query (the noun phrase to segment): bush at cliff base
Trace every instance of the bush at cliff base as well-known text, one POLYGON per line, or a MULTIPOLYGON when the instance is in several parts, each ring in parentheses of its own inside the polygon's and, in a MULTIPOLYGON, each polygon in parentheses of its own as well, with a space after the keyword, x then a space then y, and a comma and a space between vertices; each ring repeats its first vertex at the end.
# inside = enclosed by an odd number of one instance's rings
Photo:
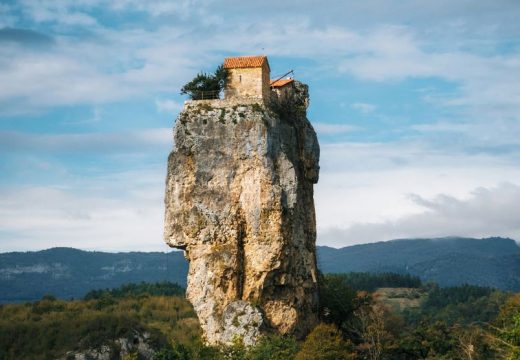
POLYGON ((355 358, 351 350, 352 347, 350 342, 344 340, 342 335, 336 326, 329 324, 320 324, 308 335, 304 343, 300 352, 296 356, 295 360, 350 360, 355 358))

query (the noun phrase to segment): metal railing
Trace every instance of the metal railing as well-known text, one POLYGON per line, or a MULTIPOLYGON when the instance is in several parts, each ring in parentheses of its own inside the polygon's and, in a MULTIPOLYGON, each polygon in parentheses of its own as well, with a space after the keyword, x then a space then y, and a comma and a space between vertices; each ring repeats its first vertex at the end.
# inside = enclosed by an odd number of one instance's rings
POLYGON ((220 99, 221 91, 217 90, 213 90, 209 91, 194 91, 192 96, 192 100, 203 100, 220 99))

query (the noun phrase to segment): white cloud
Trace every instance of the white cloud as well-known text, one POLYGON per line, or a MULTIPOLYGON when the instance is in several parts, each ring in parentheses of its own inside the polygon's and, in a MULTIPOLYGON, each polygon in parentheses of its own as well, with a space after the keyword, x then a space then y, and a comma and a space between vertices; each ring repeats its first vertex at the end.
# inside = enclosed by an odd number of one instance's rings
POLYGON ((10 6, 6 4, 0 3, 0 28, 5 27, 9 27, 14 25, 16 21, 16 17, 10 14, 12 10, 10 6))
POLYGON ((35 22, 57 22, 65 25, 82 26, 89 26, 96 25, 97 23, 96 19, 85 12, 73 10, 74 8, 83 5, 87 5, 88 1, 79 1, 75 4, 65 0, 21 0, 20 3, 24 12, 35 22))
POLYGON ((145 2, 137 0, 115 0, 117 1, 112 1, 110 5, 111 9, 118 11, 140 11, 145 12, 154 17, 166 15, 173 15, 171 14, 179 15, 185 18, 194 13, 204 12, 201 11, 213 1, 207 0, 178 0, 174 1, 156 0, 150 0, 145 2))
POLYGON ((156 99, 155 104, 158 112, 163 112, 172 114, 176 114, 182 109, 183 105, 173 100, 169 99, 156 99))
POLYGON ((460 151, 499 153, 508 153, 511 155, 520 155, 520 137, 516 134, 520 133, 520 121, 501 118, 500 117, 492 120, 485 118, 481 119, 452 121, 448 119, 444 119, 428 124, 413 125, 412 129, 420 132, 425 141, 460 152, 460 151))
POLYGON ((44 51, 34 50, 15 45, 0 47, 0 81, 11 86, 0 87, 0 113, 9 114, 24 114, 59 106, 79 105, 83 104, 96 105, 125 100, 146 99, 153 101, 153 94, 159 92, 178 92, 182 83, 195 73, 208 64, 218 63, 216 59, 208 60, 201 50, 193 50, 191 42, 185 39, 178 41, 181 31, 177 28, 168 27, 156 31, 132 30, 94 29, 96 36, 92 38, 79 39, 66 37, 58 37, 53 47, 44 51))
POLYGON ((63 123, 66 124, 87 124, 98 123, 102 120, 104 111, 102 110, 104 109, 98 106, 95 106, 92 110, 92 116, 89 117, 85 119, 73 120, 64 121, 63 123))
POLYGON ((480 187, 471 192, 468 198, 463 199, 449 195, 440 194, 429 200, 417 195, 411 195, 410 199, 417 205, 421 207, 424 211, 398 218, 392 221, 368 222, 359 222, 346 227, 332 227, 325 230, 320 234, 320 242, 342 246, 359 243, 371 242, 401 238, 429 238, 461 235, 467 237, 483 237, 500 236, 520 239, 520 186, 510 183, 505 183, 495 187, 487 188, 480 187))
POLYGON ((319 135, 340 135, 350 133, 356 130, 357 127, 350 125, 344 124, 326 123, 316 122, 312 124, 314 128, 319 135))
MULTIPOLYGON (((405 142, 322 145, 322 173, 316 189, 317 216, 321 243, 342 244, 386 239, 398 236, 397 225, 404 235, 435 233, 451 206, 467 212, 468 227, 453 221, 438 235, 454 235, 450 231, 461 230, 465 236, 485 232, 472 222, 478 216, 470 212, 478 203, 501 216, 501 208, 493 206, 493 199, 471 190, 482 187, 494 195, 516 196, 516 192, 498 183, 519 178, 520 86, 516 74, 520 73, 520 55, 516 46, 520 27, 520 8, 516 1, 504 0, 485 2, 426 1, 422 2, 374 0, 359 2, 332 1, 326 6, 310 1, 262 2, 150 1, 120 0, 107 3, 100 0, 68 0, 26 1, 13 5, 0 4, 0 26, 27 26, 53 37, 53 47, 37 50, 10 44, 0 47, 0 84, 0 110, 2 114, 25 113, 84 103, 100 110, 106 102, 148 100, 160 112, 177 112, 181 105, 167 97, 197 72, 219 63, 224 55, 239 53, 266 53, 272 56, 303 59, 301 73, 311 78, 333 73, 339 80, 353 76, 364 85, 385 82, 398 83, 407 79, 439 79, 449 83, 447 92, 425 93, 424 100, 453 114, 433 123, 411 126, 418 136, 405 142), (140 28, 134 24, 136 11, 149 15, 140 28), (109 21, 98 21, 95 14, 101 11, 109 21), (339 237, 326 237, 336 228, 339 237), (434 216, 430 226, 424 213, 434 216)), ((0 209, 6 229, 18 232, 13 241, 37 247, 47 237, 69 246, 85 247, 107 241, 121 247, 126 240, 128 246, 147 246, 146 234, 157 234, 162 226, 162 202, 155 203, 163 186, 163 174, 157 171, 148 184, 129 190, 135 184, 125 177, 112 179, 118 184, 128 184, 127 199, 108 193, 67 188, 62 182, 58 188, 15 189, 18 196, 6 190, 0 198, 0 209), (133 192, 156 193, 152 203, 144 200, 133 192), (31 209, 31 197, 50 206, 31 209), (23 221, 29 221, 27 231, 22 230, 23 221)), ((171 129, 145 129, 122 133, 51 135, 3 133, 0 139, 2 153, 26 152, 47 154, 91 152, 126 157, 171 146, 171 129)), ((349 134, 357 129, 347 124, 316 123, 320 135, 349 134)), ((364 114, 376 111, 375 105, 355 102, 351 107, 364 114)), ((85 187, 104 187, 116 193, 121 189, 94 180, 85 187)), ((499 235, 515 231, 510 223, 496 222, 503 225, 504 232, 490 226, 499 235)), ((43 173, 56 164, 41 162, 37 163, 43 173)))
POLYGON ((399 27, 386 27, 388 28, 369 33, 362 38, 366 45, 355 46, 349 50, 351 56, 340 58, 339 67, 341 71, 352 74, 362 79, 374 81, 396 81, 408 78, 425 78, 434 77, 456 83, 459 87, 459 94, 451 94, 449 99, 437 99, 440 106, 463 107, 469 115, 481 117, 488 115, 486 118, 498 116, 505 117, 511 117, 518 120, 517 115, 520 109, 520 84, 513 75, 520 72, 520 53, 516 52, 505 55, 482 55, 456 49, 437 51, 431 48, 431 44, 418 40, 412 29, 399 27))
MULTIPOLYGON (((56 246, 70 246, 85 249, 123 250, 138 249, 157 250, 166 248, 162 243, 162 214, 161 207, 146 201, 139 201, 129 196, 125 201, 101 197, 91 197, 87 199, 67 192, 44 188, 18 191, 15 201, 5 196, 0 205, 1 223, 3 229, 12 235, 2 241, 2 251, 12 250, 41 249, 56 246), (44 207, 35 207, 34 203, 39 200, 46 204, 44 207)), ((161 198, 156 198, 157 203, 161 204, 161 198)))
POLYGON ((66 246, 87 249, 100 249, 112 251, 144 250, 148 251, 167 250, 162 240, 163 214, 164 166, 156 166, 148 169, 107 175, 63 187, 51 187, 37 186, 3 188, 0 195, 0 228, 2 228, 2 251, 43 249, 54 246, 66 246))
MULTIPOLYGON (((520 178, 520 167, 483 155, 455 155, 437 152, 412 144, 337 144, 322 146, 322 169, 315 193, 319 244, 337 246, 385 240, 400 237, 443 236, 455 235, 468 236, 508 236, 520 238, 519 223, 520 185, 511 183, 499 185, 503 180, 520 178)), ((165 163, 155 163, 134 171, 122 172, 93 170, 87 177, 72 174, 65 169, 54 169, 53 165, 37 162, 23 167, 36 167, 26 175, 30 177, 36 172, 61 174, 54 186, 4 187, 0 194, 0 227, 3 231, 2 251, 36 249, 52 246, 72 246, 82 248, 112 250, 139 249, 143 250, 162 249, 162 230, 165 163)), ((160 141, 165 135, 159 132, 146 134, 146 141, 153 142, 157 135, 160 141)), ((80 147, 98 143, 86 139, 80 147)), ((68 149, 72 142, 68 140, 59 147, 68 149)))
MULTIPOLYGON (((415 28, 392 24, 392 21, 374 23, 367 27, 349 28, 334 22, 322 22, 317 26, 312 21, 321 16, 333 16, 331 12, 318 12, 312 18, 298 13, 281 23, 275 19, 265 22, 265 16, 260 24, 253 15, 243 18, 228 18, 220 27, 210 26, 211 31, 193 14, 195 20, 189 23, 158 23, 155 27, 144 29, 112 28, 98 24, 89 28, 92 37, 78 38, 60 35, 55 51, 45 54, 3 49, 1 54, 4 59, 0 73, 0 80, 13 86, 3 87, 0 93, 0 102, 4 109, 84 104, 98 104, 152 94, 160 91, 177 91, 182 82, 210 64, 220 63, 223 54, 264 52, 274 56, 300 57, 313 60, 314 72, 309 71, 310 77, 325 71, 347 73, 367 81, 399 81, 407 78, 429 78, 430 76, 453 82, 459 87, 459 93, 450 99, 432 98, 438 106, 463 108, 468 116, 499 115, 516 119, 520 109, 520 86, 512 75, 520 72, 520 55, 513 51, 501 55, 482 54, 465 49, 457 43, 442 47, 431 35, 415 28)), ((143 11, 155 16, 177 12, 194 14, 200 11, 220 13, 223 10, 214 3, 206 3, 202 7, 199 0, 168 3, 163 1, 146 2, 124 0, 113 3, 105 11, 143 11)), ((48 2, 24 2, 23 7, 36 20, 75 11, 85 13, 104 6, 99 0, 84 0, 73 4, 62 0, 48 2)), ((452 19, 448 11, 439 11, 439 3, 428 3, 419 8, 411 4, 393 4, 414 12, 429 10, 447 21, 459 20, 457 28, 471 26, 459 19, 452 19)), ((375 110, 372 104, 357 103, 352 107, 365 113, 375 110)), ((505 15, 499 6, 481 6, 494 13, 494 16, 505 15)), ((462 6, 444 3, 462 14, 462 6)), ((383 5, 374 0, 372 13, 378 13, 377 4, 383 5)), ((479 7, 470 10, 480 15, 485 12, 479 7)), ((341 9, 346 5, 338 3, 333 6, 341 9)), ((366 6, 354 5, 361 12, 366 6)), ((467 37, 466 29, 458 35, 467 37)))
MULTIPOLYGON (((475 188, 493 188, 504 182, 520 178, 519 156, 508 157, 478 152, 454 152, 447 148, 444 152, 419 143, 404 143, 386 144, 350 143, 321 145, 320 180, 315 189, 315 196, 319 244, 338 246, 344 246, 352 244, 386 240, 397 237, 425 236, 426 231, 437 231, 436 236, 464 235, 471 236, 477 234, 468 227, 442 226, 432 219, 431 226, 424 225, 423 233, 399 221, 424 213, 424 204, 413 201, 409 194, 415 194, 423 199, 431 199, 440 194, 462 201, 471 200, 475 188)), ((491 201, 487 206, 481 197, 480 206, 488 208, 490 212, 498 211, 491 201)), ((497 235, 510 234, 510 231, 500 232, 498 227, 489 225, 489 232, 498 231, 497 235)), ((474 221, 468 217, 468 222, 474 221)))
POLYGON ((99 153, 105 154, 110 153, 121 153, 125 154, 134 153, 140 153, 152 150, 171 148, 173 140, 172 130, 168 128, 153 128, 151 129, 142 129, 130 131, 113 133, 89 133, 67 134, 35 134, 16 132, 0 132, 0 148, 4 154, 16 152, 25 152, 41 154, 48 153, 88 153, 92 154, 99 153))
POLYGON ((371 113, 378 107, 373 104, 365 103, 354 103, 350 106, 354 109, 362 113, 363 114, 367 114, 371 113))
POLYGON ((2 68, 0 75, 0 82, 9 86, 0 87, 0 102, 3 108, 3 112, 22 112, 28 109, 39 108, 43 106, 72 105, 86 103, 99 103, 116 100, 131 94, 131 89, 120 88, 117 84, 116 76, 103 74, 88 64, 77 59, 57 54, 50 54, 17 52, 12 48, 2 48, 0 52, 4 59, 0 61, 2 68))

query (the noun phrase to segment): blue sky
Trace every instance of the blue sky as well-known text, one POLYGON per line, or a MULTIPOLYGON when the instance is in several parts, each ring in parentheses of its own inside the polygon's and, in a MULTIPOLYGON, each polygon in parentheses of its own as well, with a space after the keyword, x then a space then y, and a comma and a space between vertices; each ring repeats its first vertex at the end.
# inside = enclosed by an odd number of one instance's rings
POLYGON ((310 85, 311 103, 308 115, 318 133, 321 146, 321 176, 315 192, 319 244, 336 247, 405 237, 507 236, 520 240, 520 5, 517 1, 379 0, 357 1, 227 1, 47 0, 0 1, 0 251, 31 250, 63 246, 114 251, 167 250, 162 240, 163 200, 166 159, 172 145, 172 126, 184 100, 178 89, 200 71, 212 71, 226 56, 268 54, 273 76, 294 68, 296 78, 310 85))

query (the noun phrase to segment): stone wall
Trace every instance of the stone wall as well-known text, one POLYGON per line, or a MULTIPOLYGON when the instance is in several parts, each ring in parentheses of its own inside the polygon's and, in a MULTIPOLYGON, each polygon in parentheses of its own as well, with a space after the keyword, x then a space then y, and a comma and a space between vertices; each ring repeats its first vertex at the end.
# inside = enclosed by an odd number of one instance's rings
POLYGON ((270 70, 266 63, 263 68, 262 75, 262 95, 265 100, 269 99, 270 95, 271 95, 270 84, 270 70))
POLYGON ((219 99, 199 100, 185 100, 184 105, 183 112, 187 110, 207 109, 211 108, 216 109, 227 108, 231 108, 235 106, 242 106, 256 104, 262 104, 262 99, 257 97, 237 98, 230 97, 232 98, 219 99))
POLYGON ((225 95, 226 99, 241 97, 248 98, 264 98, 269 96, 269 69, 267 65, 264 65, 261 69, 260 67, 254 68, 236 68, 228 69, 229 73, 229 77, 226 84, 225 95))

